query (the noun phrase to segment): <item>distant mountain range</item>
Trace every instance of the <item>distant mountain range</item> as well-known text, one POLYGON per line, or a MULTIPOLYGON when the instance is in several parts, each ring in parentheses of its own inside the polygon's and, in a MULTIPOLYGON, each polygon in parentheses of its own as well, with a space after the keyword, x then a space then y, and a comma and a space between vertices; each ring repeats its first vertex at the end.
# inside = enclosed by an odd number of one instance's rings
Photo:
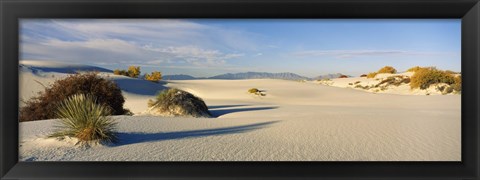
POLYGON ((234 73, 236 74, 229 73, 215 76, 208 78, 211 79, 276 79, 295 80, 305 80, 310 78, 302 76, 292 73, 277 73, 257 72, 246 72, 244 73, 234 73))
POLYGON ((189 75, 180 74, 178 75, 164 75, 162 78, 162 79, 167 80, 187 80, 200 79, 189 75))
POLYGON ((273 79, 296 80, 309 80, 328 79, 337 78, 343 75, 339 73, 323 75, 312 78, 307 77, 292 73, 287 72, 281 73, 256 72, 244 72, 242 73, 230 73, 218 75, 206 78, 198 78, 188 75, 182 75, 184 74, 176 75, 167 75, 163 76, 164 81, 165 80, 182 80, 205 79, 226 79, 230 80, 241 79, 273 79))
MULTIPOLYGON (((338 78, 344 74, 338 73, 334 74, 331 74, 321 75, 310 79, 314 80, 329 79, 338 78)), ((352 77, 348 75, 346 75, 349 77, 352 77)))

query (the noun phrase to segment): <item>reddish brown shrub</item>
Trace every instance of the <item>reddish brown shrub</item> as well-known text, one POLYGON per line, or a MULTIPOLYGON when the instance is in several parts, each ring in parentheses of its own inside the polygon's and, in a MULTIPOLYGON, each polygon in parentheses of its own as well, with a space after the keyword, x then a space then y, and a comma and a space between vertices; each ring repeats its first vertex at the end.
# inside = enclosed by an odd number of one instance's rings
POLYGON ((339 76, 339 78, 348 78, 348 76, 346 75, 343 75, 339 76))
POLYGON ((71 75, 66 78, 55 81, 50 87, 46 87, 45 91, 41 92, 36 96, 27 101, 24 107, 21 107, 19 111, 19 121, 28 121, 57 118, 55 114, 59 103, 71 96, 77 94, 88 94, 96 98, 98 103, 108 106, 111 110, 111 115, 121 115, 130 113, 129 110, 122 108, 125 101, 120 89, 113 81, 102 78, 95 73, 86 73, 84 74, 77 74, 71 75))

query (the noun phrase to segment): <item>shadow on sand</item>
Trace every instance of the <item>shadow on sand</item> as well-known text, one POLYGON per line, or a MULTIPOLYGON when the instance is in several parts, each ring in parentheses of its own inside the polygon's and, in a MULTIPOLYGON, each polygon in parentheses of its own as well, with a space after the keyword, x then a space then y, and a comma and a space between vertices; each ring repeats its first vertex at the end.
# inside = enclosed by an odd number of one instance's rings
POLYGON ((126 92, 141 95, 148 95, 152 96, 157 94, 158 92, 168 88, 164 86, 166 83, 162 81, 157 83, 148 81, 146 80, 130 78, 117 78, 119 79, 114 79, 114 80, 121 89, 126 92))
POLYGON ((209 110, 212 109, 217 109, 226 108, 235 107, 250 106, 246 104, 241 104, 239 105, 224 105, 212 106, 208 106, 209 110))
MULTIPOLYGON (((279 107, 274 106, 272 107, 259 107, 245 108, 241 108, 223 109, 213 109, 209 110, 212 115, 212 116, 217 117, 227 114, 232 113, 248 111, 268 110, 272 109, 276 109, 279 107)), ((245 106, 243 105, 238 105, 236 106, 230 106, 232 107, 245 106)))
POLYGON ((177 132, 155 133, 117 133, 119 141, 114 144, 109 145, 111 146, 120 146, 139 143, 148 142, 152 142, 166 140, 171 140, 189 138, 195 138, 207 136, 221 135, 238 133, 242 133, 259 129, 264 128, 272 124, 279 122, 280 121, 271 121, 267 122, 253 124, 240 126, 229 127, 225 128, 209 129, 202 130, 184 131, 177 132))

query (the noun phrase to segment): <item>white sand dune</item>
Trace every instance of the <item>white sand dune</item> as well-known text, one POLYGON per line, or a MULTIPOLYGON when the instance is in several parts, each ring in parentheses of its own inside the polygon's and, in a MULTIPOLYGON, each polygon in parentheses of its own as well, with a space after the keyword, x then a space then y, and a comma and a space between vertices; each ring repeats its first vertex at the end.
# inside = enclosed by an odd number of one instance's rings
MULTIPOLYGON (((146 109, 147 100, 154 97, 151 92, 167 87, 176 87, 190 92, 204 99, 215 118, 181 118, 142 116, 113 116, 117 120, 120 140, 117 144, 95 146, 88 148, 74 145, 75 139, 61 141, 45 138, 52 130, 55 120, 46 120, 20 123, 20 160, 25 161, 425 161, 461 161, 461 95, 435 96, 423 96, 388 94, 377 94, 349 88, 342 88, 323 85, 282 80, 257 79, 255 80, 187 80, 169 81, 162 84, 143 84, 135 80, 117 81, 124 91, 127 107, 138 113, 146 109), (258 88, 266 91, 267 96, 261 97, 246 93, 249 88, 258 88), (126 89, 129 83, 140 83, 134 87, 139 89, 126 89)), ((27 80, 38 77, 25 74, 20 74, 27 80)), ((50 77, 45 77, 44 82, 51 81, 50 77)), ((110 76, 115 79, 125 77, 110 76)))

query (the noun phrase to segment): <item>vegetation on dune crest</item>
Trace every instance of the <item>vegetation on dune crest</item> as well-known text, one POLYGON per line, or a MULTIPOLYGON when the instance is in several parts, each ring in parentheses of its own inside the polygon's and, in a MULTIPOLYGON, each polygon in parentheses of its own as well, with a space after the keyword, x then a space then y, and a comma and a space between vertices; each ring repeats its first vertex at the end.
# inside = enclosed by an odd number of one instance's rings
MULTIPOLYGON (((414 66, 416 67, 409 68, 406 72, 414 72, 411 77, 399 75, 385 78, 375 79, 381 81, 375 85, 371 86, 363 86, 359 84, 354 87, 368 90, 374 88, 380 88, 373 91, 380 91, 387 90, 391 85, 395 86, 399 86, 403 84, 409 84, 411 89, 415 89, 418 88, 423 90, 429 88, 433 85, 435 85, 435 89, 439 91, 443 94, 456 93, 461 93, 462 87, 462 79, 460 73, 448 70, 439 70, 434 67, 426 67, 414 66)), ((367 78, 374 78, 377 74, 382 73, 391 73, 393 74, 397 72, 392 66, 386 66, 376 72, 368 73, 367 78)))
POLYGON ((369 78, 376 78, 374 77, 378 74, 375 72, 371 72, 373 73, 368 73, 366 77, 369 78))
POLYGON ((141 72, 140 70, 140 66, 130 66, 129 65, 128 70, 124 70, 116 69, 112 72, 116 75, 121 75, 130 77, 134 78, 138 78, 141 72))
POLYGON ((394 74, 398 71, 396 69, 390 66, 386 66, 382 68, 377 71, 377 73, 385 73, 394 74))
POLYGON ((411 79, 409 77, 403 76, 392 76, 385 79, 384 79, 376 85, 374 86, 378 87, 382 85, 383 85, 390 86, 388 85, 400 86, 402 84, 406 84, 410 83, 411 79))
POLYGON ((152 72, 149 74, 145 74, 145 79, 149 81, 155 82, 159 82, 162 78, 162 76, 161 72, 155 71, 153 72, 152 72))
POLYGON ((454 83, 453 87, 455 91, 460 92, 462 91, 462 78, 460 74, 458 77, 457 75, 454 79, 455 83, 454 83))
POLYGON ((410 68, 406 71, 409 72, 415 72, 423 68, 419 66, 415 66, 415 67, 410 68))
POLYGON ((369 78, 375 78, 376 75, 382 73, 394 74, 398 71, 396 69, 390 66, 386 66, 380 69, 376 72, 372 72, 367 74, 366 77, 369 78))
MULTIPOLYGON (((433 67, 430 67, 426 68, 419 68, 411 78, 411 82, 410 85, 412 89, 416 88, 425 89, 429 88, 431 84, 444 83, 450 85, 455 84, 455 78, 453 75, 441 70, 439 70, 433 67)), ((461 84, 461 80, 460 78, 460 82, 461 84)))
POLYGON ((157 95, 155 100, 149 100, 148 105, 150 113, 154 115, 169 116, 180 116, 203 117, 212 117, 205 102, 200 98, 190 93, 177 89, 173 88, 171 89, 163 90, 157 95))
POLYGON ((87 73, 83 74, 77 74, 71 75, 63 79, 56 80, 51 86, 45 87, 45 91, 41 92, 36 96, 25 102, 25 106, 21 107, 19 111, 19 121, 28 121, 48 119, 58 118, 55 113, 57 107, 62 101, 75 94, 90 94, 96 99, 98 103, 102 104, 110 108, 110 115, 118 115, 131 114, 131 112, 123 107, 125 100, 120 89, 115 82, 103 78, 94 73, 87 73))
POLYGON ((132 77, 133 78, 138 78, 138 76, 139 76, 141 72, 140 70, 140 66, 129 66, 128 71, 127 69, 128 76, 132 77))
POLYGON ((77 94, 69 97, 60 103, 57 110, 55 112, 59 119, 56 121, 58 124, 54 133, 49 136, 50 137, 64 138, 65 136, 78 138, 79 142, 88 143, 93 141, 106 142, 113 142, 117 140, 115 132, 116 124, 112 118, 107 116, 107 115, 111 114, 109 107, 102 104, 99 104, 94 96, 81 94, 77 94))

